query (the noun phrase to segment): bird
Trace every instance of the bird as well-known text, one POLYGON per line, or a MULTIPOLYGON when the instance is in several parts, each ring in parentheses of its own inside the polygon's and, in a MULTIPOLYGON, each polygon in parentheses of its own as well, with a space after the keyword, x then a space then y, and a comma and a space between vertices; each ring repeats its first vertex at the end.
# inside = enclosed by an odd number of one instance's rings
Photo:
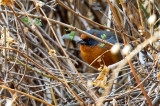
MULTIPOLYGON (((100 68, 100 67, 105 65, 108 66, 117 62, 121 60, 122 58, 122 56, 120 52, 114 53, 113 54, 110 50, 112 47, 112 45, 106 44, 104 44, 92 38, 91 38, 84 34, 81 34, 80 37, 81 38, 78 42, 80 45, 80 49, 81 55, 83 60, 92 66, 96 68, 100 68), (100 57, 98 60, 97 57, 100 57), (97 59, 96 61, 94 60, 97 59), (91 64, 92 63, 94 64, 91 64)), ((86 31, 86 32, 91 34, 97 37, 107 41, 108 42, 113 44, 117 43, 117 41, 116 37, 114 33, 109 31, 104 31, 93 29, 89 30, 86 31)), ((123 40, 118 36, 119 43, 122 44, 123 42, 123 40)))

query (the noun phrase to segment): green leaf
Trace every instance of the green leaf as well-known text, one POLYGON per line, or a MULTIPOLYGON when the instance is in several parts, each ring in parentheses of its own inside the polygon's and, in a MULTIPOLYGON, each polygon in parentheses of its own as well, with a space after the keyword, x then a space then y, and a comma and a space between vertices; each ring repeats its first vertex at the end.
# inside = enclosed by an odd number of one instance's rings
POLYGON ((101 46, 99 47, 104 47, 106 45, 103 43, 99 45, 101 46))
POLYGON ((149 14, 142 4, 143 3, 139 1, 140 8, 142 9, 145 14, 147 18, 149 18, 149 14))
POLYGON ((69 33, 69 37, 72 41, 74 39, 75 35, 75 31, 71 31, 70 35, 69 33))
POLYGON ((42 25, 41 21, 37 18, 35 18, 34 21, 35 24, 41 26, 42 26, 42 25))
POLYGON ((31 24, 30 20, 26 17, 23 17, 23 21, 29 25, 31 25, 31 24))
MULTIPOLYGON (((71 31, 71 28, 67 28, 69 29, 65 29, 65 31, 71 31)), ((72 23, 71 26, 73 26, 72 23)))
POLYGON ((108 35, 105 34, 101 35, 101 37, 102 39, 106 39, 108 37, 106 36, 108 35))
POLYGON ((28 18, 24 17, 23 16, 23 21, 26 22, 28 22, 28 18))

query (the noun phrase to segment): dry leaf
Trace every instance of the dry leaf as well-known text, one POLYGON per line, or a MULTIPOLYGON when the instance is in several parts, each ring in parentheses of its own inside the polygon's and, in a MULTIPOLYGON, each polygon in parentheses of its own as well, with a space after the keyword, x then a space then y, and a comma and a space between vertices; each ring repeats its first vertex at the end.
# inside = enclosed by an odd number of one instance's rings
POLYGON ((49 52, 50 55, 56 55, 56 51, 52 49, 50 49, 49 52))
POLYGON ((106 88, 106 82, 109 74, 109 70, 107 66, 104 66, 103 69, 95 81, 93 81, 93 85, 101 87, 106 88))
POLYGON ((158 73, 157 74, 157 78, 160 82, 160 72, 158 73))
POLYGON ((1 0, 1 4, 4 5, 9 6, 13 6, 13 0, 1 0))

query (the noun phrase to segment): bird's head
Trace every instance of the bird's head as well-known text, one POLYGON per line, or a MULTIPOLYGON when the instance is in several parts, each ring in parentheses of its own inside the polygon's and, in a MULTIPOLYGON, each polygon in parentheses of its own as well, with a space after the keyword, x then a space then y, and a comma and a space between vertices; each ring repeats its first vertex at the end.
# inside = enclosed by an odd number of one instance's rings
MULTIPOLYGON (((77 42, 80 43, 82 45, 90 46, 94 46, 99 44, 102 43, 98 41, 92 38, 91 38, 84 34, 81 34, 80 38, 82 38, 77 42)), ((102 35, 104 31, 100 31, 92 29, 93 30, 87 30, 86 32, 91 34, 99 38, 101 38, 101 34, 102 35)))
MULTIPOLYGON (((87 30, 86 32, 91 34, 101 39, 106 40, 106 41, 111 43, 114 44, 118 41, 117 40, 114 33, 109 31, 103 31, 92 29, 91 30, 87 30)), ((80 43, 82 45, 90 46, 94 46, 102 43, 98 41, 92 38, 91 38, 84 34, 83 33, 80 37, 81 39, 77 42, 80 43)), ((118 38, 119 42, 122 43, 124 42, 122 40, 119 36, 118 38)))

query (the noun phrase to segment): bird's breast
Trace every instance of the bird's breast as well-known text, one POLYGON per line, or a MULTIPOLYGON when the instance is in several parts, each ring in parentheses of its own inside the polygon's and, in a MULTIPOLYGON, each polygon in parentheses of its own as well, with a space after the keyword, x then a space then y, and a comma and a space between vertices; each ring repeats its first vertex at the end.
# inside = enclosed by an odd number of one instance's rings
MULTIPOLYGON (((99 45, 91 46, 81 45, 80 47, 81 55, 84 61, 85 61, 89 64, 90 64, 98 57, 100 57, 103 63, 108 66, 109 65, 114 63, 118 61, 115 61, 115 58, 119 58, 120 57, 116 57, 118 56, 113 54, 110 52, 110 48, 112 47, 108 47, 107 49, 107 46, 104 48, 99 45)), ((96 61, 95 62, 92 66, 94 66, 96 68, 100 67, 100 63, 96 61)))

